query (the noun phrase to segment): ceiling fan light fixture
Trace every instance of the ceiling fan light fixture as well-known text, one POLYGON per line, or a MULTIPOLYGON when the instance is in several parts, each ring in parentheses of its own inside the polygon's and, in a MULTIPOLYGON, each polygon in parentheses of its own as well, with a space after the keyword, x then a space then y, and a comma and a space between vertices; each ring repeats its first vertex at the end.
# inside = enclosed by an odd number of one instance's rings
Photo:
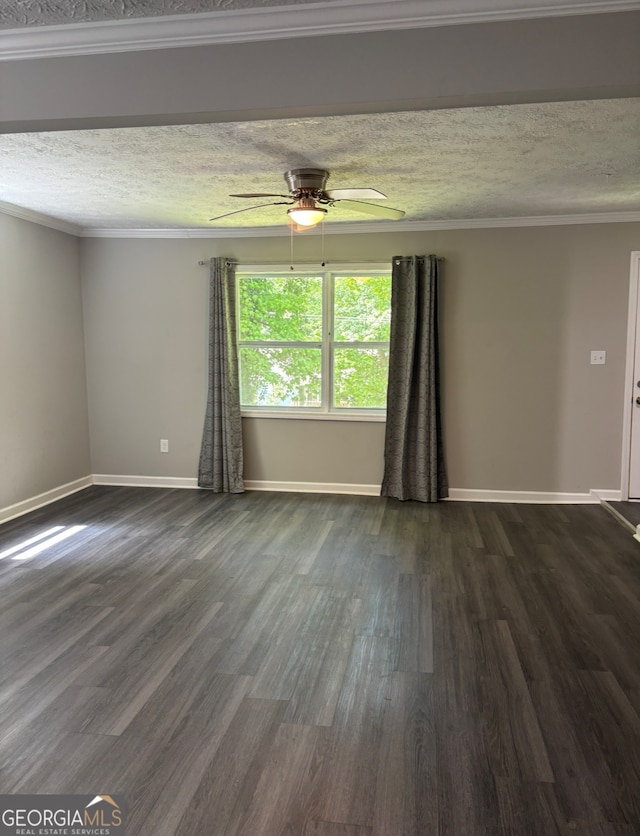
POLYGON ((327 213, 327 210, 316 206, 315 201, 310 198, 299 198, 297 205, 286 211, 293 222, 301 226, 310 227, 314 226, 322 221, 327 213))

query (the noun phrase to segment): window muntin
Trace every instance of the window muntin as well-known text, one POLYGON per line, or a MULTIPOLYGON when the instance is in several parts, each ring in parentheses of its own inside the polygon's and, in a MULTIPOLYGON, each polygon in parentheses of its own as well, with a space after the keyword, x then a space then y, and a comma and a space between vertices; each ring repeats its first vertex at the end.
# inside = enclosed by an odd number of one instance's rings
POLYGON ((347 415, 362 414, 385 415, 390 317, 390 271, 386 266, 366 269, 299 271, 292 275, 279 271, 237 269, 238 335, 242 411, 347 415))

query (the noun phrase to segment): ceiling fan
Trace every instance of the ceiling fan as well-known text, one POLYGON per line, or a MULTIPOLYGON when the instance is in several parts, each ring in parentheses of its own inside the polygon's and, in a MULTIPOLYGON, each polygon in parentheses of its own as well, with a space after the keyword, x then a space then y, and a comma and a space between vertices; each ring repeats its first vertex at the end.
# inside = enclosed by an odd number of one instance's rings
POLYGON ((283 200, 264 203, 227 213, 210 219, 215 221, 240 213, 273 205, 288 205, 292 207, 286 211, 295 229, 301 231, 313 227, 325 218, 328 210, 324 206, 333 207, 340 202, 344 208, 395 221, 405 216, 404 211, 367 202, 369 200, 384 200, 387 196, 372 188, 357 189, 335 189, 329 190, 325 188, 329 175, 329 171, 313 168, 301 168, 288 171, 283 175, 289 190, 289 194, 257 193, 233 194, 229 197, 246 198, 285 198, 283 200))

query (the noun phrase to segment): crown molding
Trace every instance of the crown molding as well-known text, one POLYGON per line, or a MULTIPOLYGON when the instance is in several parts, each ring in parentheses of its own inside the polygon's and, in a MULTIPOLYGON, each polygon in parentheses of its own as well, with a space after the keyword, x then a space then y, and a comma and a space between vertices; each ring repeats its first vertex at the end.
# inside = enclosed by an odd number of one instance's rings
MULTIPOLYGON (((627 223, 640 222, 640 210, 630 212, 592 213, 543 216, 478 218, 415 221, 384 221, 329 223, 324 226, 324 234, 370 234, 468 229, 578 225, 612 223, 627 223)), ((82 238, 185 239, 219 239, 281 237, 290 236, 290 229, 286 223, 275 226, 236 228, 104 228, 82 227, 51 216, 5 202, 0 201, 0 212, 30 222, 82 238)), ((308 236, 318 236, 323 233, 318 227, 301 234, 308 236)))
POLYGON ((393 0, 345 0, 338 3, 320 2, 291 6, 219 11, 215 12, 59 25, 46 25, 0 30, 0 60, 19 60, 46 57, 99 54, 156 49, 271 40, 287 38, 342 34, 550 17, 631 11, 640 9, 639 0, 393 0))
MULTIPOLYGON (((578 225, 640 222, 640 211, 634 212, 600 213, 500 218, 478 218, 424 221, 390 221, 335 223, 325 225, 324 234, 339 234, 416 232, 446 230, 578 225)), ((285 224, 275 226, 221 229, 217 228, 129 229, 105 228, 84 228, 75 233, 84 238, 201 239, 219 239, 281 237, 290 236, 290 228, 285 224)), ((316 228, 303 234, 309 236, 319 236, 322 231, 316 228)))
POLYGON ((0 213, 16 217, 23 220, 60 231, 65 233, 79 237, 83 234, 82 228, 57 218, 9 203, 0 200, 0 213))

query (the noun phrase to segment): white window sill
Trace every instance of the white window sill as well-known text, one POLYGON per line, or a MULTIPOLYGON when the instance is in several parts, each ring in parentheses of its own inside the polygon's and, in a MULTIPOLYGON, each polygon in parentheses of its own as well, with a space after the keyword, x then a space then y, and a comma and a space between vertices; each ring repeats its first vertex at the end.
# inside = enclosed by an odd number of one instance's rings
POLYGON ((273 419, 329 421, 371 422, 386 423, 386 413, 379 413, 350 411, 340 412, 304 412, 300 410, 292 410, 242 409, 241 418, 250 418, 273 419))

